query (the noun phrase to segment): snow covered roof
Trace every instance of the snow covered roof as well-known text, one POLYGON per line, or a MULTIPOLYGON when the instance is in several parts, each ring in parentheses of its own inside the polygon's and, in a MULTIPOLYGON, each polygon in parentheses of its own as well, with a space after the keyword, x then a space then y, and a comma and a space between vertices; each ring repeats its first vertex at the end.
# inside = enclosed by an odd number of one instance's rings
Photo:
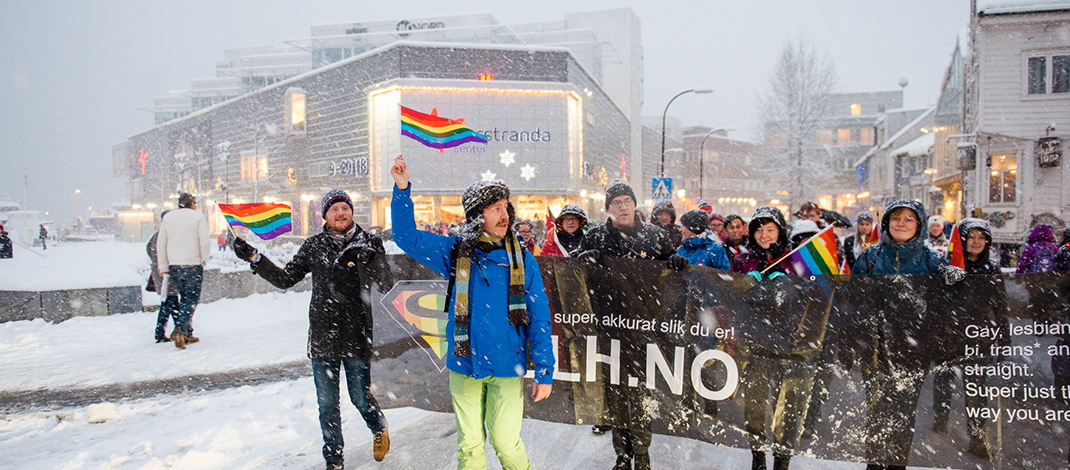
POLYGON ((977 0, 977 12, 980 14, 1007 14, 1037 12, 1065 10, 1070 10, 1070 1, 1064 0, 977 0))
POLYGON ((919 156, 927 154, 934 145, 935 143, 935 132, 931 132, 925 134, 902 146, 892 151, 890 155, 900 155, 905 153, 910 156, 919 156))
POLYGON ((886 140, 880 147, 881 151, 888 148, 907 132, 913 129, 920 124, 920 122, 930 115, 935 112, 936 108, 935 106, 929 108, 927 112, 920 114, 915 120, 904 126, 895 134, 886 140))

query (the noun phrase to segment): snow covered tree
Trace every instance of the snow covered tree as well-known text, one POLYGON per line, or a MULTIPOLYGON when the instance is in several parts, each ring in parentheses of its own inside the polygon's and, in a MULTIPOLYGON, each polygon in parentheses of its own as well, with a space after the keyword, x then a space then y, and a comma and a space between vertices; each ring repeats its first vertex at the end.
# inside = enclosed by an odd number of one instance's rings
POLYGON ((769 88, 759 99, 758 107, 759 125, 758 134, 768 153, 762 166, 783 202, 794 210, 804 202, 822 194, 822 188, 835 174, 834 157, 831 143, 820 138, 820 132, 825 130, 832 111, 830 95, 836 88, 837 76, 831 60, 827 54, 819 55, 811 43, 801 36, 796 42, 789 41, 783 46, 776 69, 769 80, 769 88))

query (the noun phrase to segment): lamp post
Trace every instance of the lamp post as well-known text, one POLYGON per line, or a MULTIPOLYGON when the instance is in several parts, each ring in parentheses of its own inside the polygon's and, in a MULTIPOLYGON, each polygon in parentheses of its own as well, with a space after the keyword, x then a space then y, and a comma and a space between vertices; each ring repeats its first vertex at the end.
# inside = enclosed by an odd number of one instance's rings
POLYGON ((76 223, 77 219, 76 204, 76 194, 80 193, 80 189, 76 189, 72 194, 72 229, 76 223))
POLYGON ((661 160, 659 172, 660 173, 659 177, 664 177, 665 173, 664 168, 665 141, 666 135, 666 122, 667 112, 672 102, 677 98, 685 94, 693 92, 697 94, 708 94, 713 92, 713 90, 708 88, 696 88, 683 91, 675 95, 667 104, 663 112, 663 119, 661 133, 661 160))
POLYGON ((699 198, 704 198, 703 192, 704 184, 704 161, 705 157, 704 150, 704 145, 707 139, 716 132, 725 131, 734 131, 735 129, 720 128, 709 131, 704 137, 700 145, 700 151, 699 155, 700 165, 700 177, 699 198))

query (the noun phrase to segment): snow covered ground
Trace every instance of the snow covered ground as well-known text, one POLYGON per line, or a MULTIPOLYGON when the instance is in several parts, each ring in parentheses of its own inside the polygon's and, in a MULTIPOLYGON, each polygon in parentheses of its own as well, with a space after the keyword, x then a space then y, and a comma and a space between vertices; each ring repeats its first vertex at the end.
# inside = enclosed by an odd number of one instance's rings
MULTIPOLYGON (((80 317, 55 325, 39 320, 0 324, 0 414, 0 449, 0 468, 91 469, 123 468, 146 469, 323 468, 314 386, 309 377, 243 386, 159 389, 148 395, 132 393, 139 385, 169 379, 308 362, 305 355, 309 293, 279 292, 202 304, 197 310, 194 327, 202 341, 180 351, 168 343, 156 344, 151 340, 157 314, 143 312, 107 317, 80 317), (57 392, 110 388, 112 395, 98 401, 84 396, 76 407, 50 404, 47 399, 57 392), (19 406, 19 401, 29 401, 32 407, 19 406)), ((342 390, 347 469, 456 468, 453 415, 401 406, 423 396, 442 396, 442 389, 380 394, 390 425, 393 446, 385 462, 376 464, 371 457, 371 436, 342 390)), ((0 289, 20 285, 36 291, 52 285, 74 286, 89 280, 119 282, 129 278, 138 284, 147 265, 142 244, 103 243, 58 245, 39 257, 25 253, 12 264, 0 265, 0 289), (11 273, 14 264, 32 274, 33 281, 11 273)), ((614 459, 610 436, 592 436, 590 427, 525 420, 523 436, 534 468, 611 468, 614 459)), ((657 468, 749 469, 750 452, 686 439, 657 435, 650 452, 657 468)), ((372 363, 373 388, 382 392, 385 381, 406 384, 407 374, 435 374, 416 350, 372 363)), ((864 464, 794 458, 792 469, 862 469, 864 464)), ((500 468, 491 448, 487 448, 489 468, 500 468)))

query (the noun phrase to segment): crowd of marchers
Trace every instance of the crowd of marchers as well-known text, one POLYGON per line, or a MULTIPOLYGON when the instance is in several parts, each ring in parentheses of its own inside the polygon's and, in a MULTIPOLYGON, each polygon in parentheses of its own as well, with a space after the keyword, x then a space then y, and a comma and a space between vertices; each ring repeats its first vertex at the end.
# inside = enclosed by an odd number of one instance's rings
MULTIPOLYGON (((605 220, 593 222, 579 205, 565 204, 544 231, 540 222, 518 220, 505 182, 477 181, 462 194, 464 221, 449 226, 419 227, 415 220, 408 166, 400 155, 390 171, 395 183, 391 204, 392 238, 405 253, 449 280, 446 298, 449 388, 456 420, 458 468, 484 468, 484 443, 488 438, 504 469, 531 468, 520 432, 524 403, 524 374, 532 364, 535 374, 530 391, 535 403, 551 395, 553 363, 549 301, 535 256, 574 257, 596 269, 610 270, 610 257, 658 260, 677 272, 693 265, 739 273, 753 280, 750 296, 781 289, 797 268, 786 256, 827 227, 817 204, 803 203, 790 225, 780 209, 763 205, 750 214, 719 215, 706 206, 678 215, 669 200, 658 203, 647 216, 638 210, 636 196, 628 182, 613 179, 606 187, 605 220)), ((370 289, 386 292, 394 283, 381 238, 354 223, 352 199, 337 188, 322 196, 324 231, 307 239, 286 266, 277 265, 240 237, 232 239, 233 250, 258 275, 279 288, 288 288, 312 274, 308 353, 312 362, 327 469, 341 469, 344 465, 339 398, 340 376, 344 368, 349 395, 374 437, 374 459, 384 460, 390 447, 388 424, 371 391, 372 322, 370 289)), ((890 203, 879 220, 868 211, 857 215, 853 232, 836 243, 843 267, 856 274, 930 274, 950 286, 972 275, 1001 273, 989 256, 992 235, 987 221, 965 218, 954 232, 940 216, 927 217, 924 206, 911 200, 890 203), (963 269, 948 264, 948 247, 957 243, 964 249, 963 269), (960 239, 949 241, 947 233, 957 233, 960 239)), ((752 468, 765 470, 770 447, 774 469, 788 469, 796 442, 814 429, 834 373, 827 366, 838 359, 823 356, 853 350, 846 342, 822 350, 820 357, 800 360, 759 341, 741 346, 735 357, 741 368, 740 390, 744 398, 745 426, 752 450, 752 468), (773 406, 773 442, 767 442, 766 416, 773 406)), ((200 340, 192 335, 192 319, 210 246, 206 224, 192 195, 182 194, 178 209, 163 216, 159 233, 148 243, 155 286, 163 300, 155 339, 182 348, 200 340), (175 331, 165 336, 165 325, 173 316, 175 331)), ((861 369, 866 383, 867 468, 905 468, 924 371, 917 349, 892 347, 867 352, 893 354, 861 369)), ((617 469, 649 469, 652 436, 649 389, 605 383, 605 412, 615 415, 592 428, 593 434, 611 433, 617 469)), ((1070 269, 1070 229, 1057 246, 1049 226, 1036 226, 1019 261, 1018 271, 1031 273, 1070 269)), ((934 387, 934 431, 946 433, 955 372, 938 372, 934 387)), ((985 460, 992 457, 983 421, 969 419, 970 453, 985 460)), ((717 415, 716 403, 706 402, 705 414, 717 415)), ((975 398, 967 405, 984 406, 984 398, 975 398)), ((989 309, 1003 323, 998 306, 989 309)))

